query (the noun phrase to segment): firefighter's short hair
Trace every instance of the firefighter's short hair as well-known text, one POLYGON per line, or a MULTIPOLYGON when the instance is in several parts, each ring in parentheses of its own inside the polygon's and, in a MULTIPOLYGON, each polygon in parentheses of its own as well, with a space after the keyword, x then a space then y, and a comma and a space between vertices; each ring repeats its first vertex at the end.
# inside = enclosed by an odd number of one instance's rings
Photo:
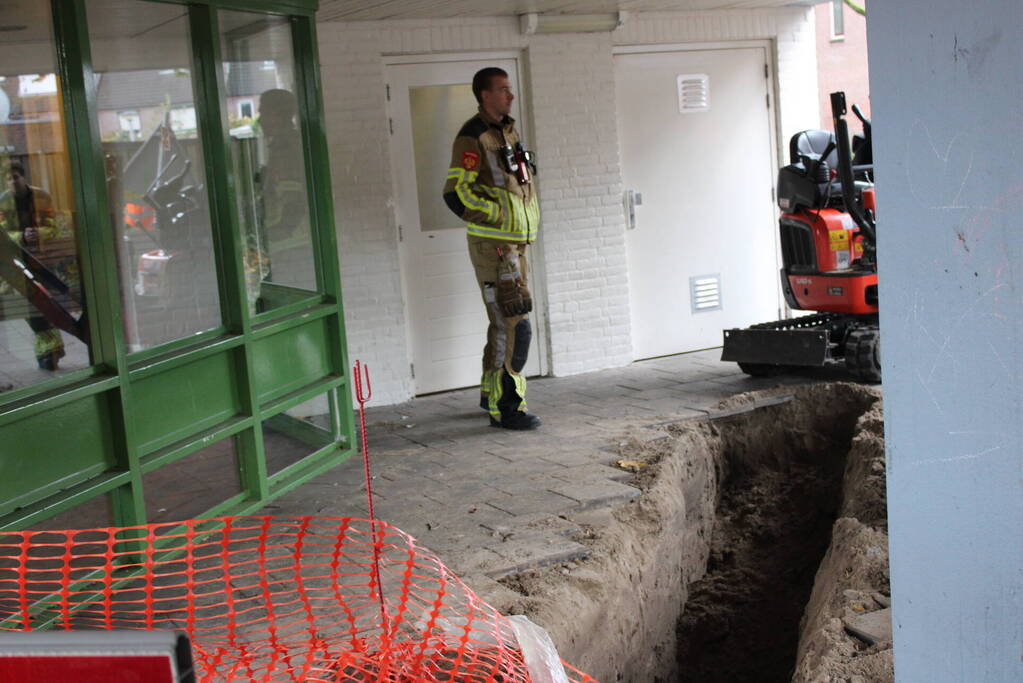
POLYGON ((267 110, 272 110, 286 116, 290 119, 295 117, 298 112, 298 107, 296 96, 290 91, 276 88, 267 90, 260 94, 260 111, 267 110))
POLYGON ((498 67, 487 67, 478 71, 473 77, 472 88, 473 93, 478 103, 482 104, 482 91, 490 89, 493 79, 499 77, 508 78, 508 73, 504 70, 498 67))
POLYGON ((27 177, 24 165, 19 161, 11 160, 4 165, 4 170, 5 174, 17 173, 23 177, 27 177))

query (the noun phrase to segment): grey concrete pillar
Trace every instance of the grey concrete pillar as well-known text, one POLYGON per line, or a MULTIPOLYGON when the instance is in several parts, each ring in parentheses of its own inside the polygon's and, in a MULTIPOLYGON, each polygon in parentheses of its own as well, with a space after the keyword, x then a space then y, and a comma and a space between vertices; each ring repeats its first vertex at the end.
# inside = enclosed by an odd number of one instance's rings
POLYGON ((867 13, 878 203, 881 314, 888 462, 888 497, 897 679, 909 682, 969 681, 1023 681, 1023 362, 1023 39, 1023 4, 1018 0, 889 0, 870 3, 867 13))

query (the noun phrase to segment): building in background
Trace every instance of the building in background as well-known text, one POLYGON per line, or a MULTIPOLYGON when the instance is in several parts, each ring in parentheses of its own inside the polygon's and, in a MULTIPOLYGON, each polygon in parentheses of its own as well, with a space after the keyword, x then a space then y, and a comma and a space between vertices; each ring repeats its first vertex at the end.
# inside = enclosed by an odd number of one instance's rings
POLYGON ((727 1, 666 3, 643 0, 624 13, 605 12, 600 2, 575 3, 576 14, 543 13, 518 17, 513 6, 477 6, 478 17, 457 1, 432 5, 324 0, 318 14, 325 114, 339 229, 348 341, 351 353, 374 368, 374 401, 395 404, 416 395, 477 384, 485 320, 465 251, 464 230, 443 207, 439 191, 450 160, 450 140, 476 107, 468 86, 476 69, 500 63, 512 76, 521 131, 538 158, 542 224, 531 262, 535 329, 528 374, 564 376, 626 365, 635 360, 720 345, 721 330, 779 318, 785 306, 778 282, 777 210, 773 193, 779 160, 786 158, 790 135, 819 125, 814 7, 777 0, 742 9, 727 1), (740 202, 734 180, 741 167, 740 202))
MULTIPOLYGON (((829 93, 840 90, 845 91, 849 104, 858 103, 865 116, 870 117, 866 23, 866 17, 859 13, 843 0, 829 0, 816 6, 817 65, 821 128, 827 130, 832 129, 829 93)), ((858 0, 856 4, 865 8, 864 0, 858 0)), ((849 123, 854 127, 859 127, 854 118, 849 123)))

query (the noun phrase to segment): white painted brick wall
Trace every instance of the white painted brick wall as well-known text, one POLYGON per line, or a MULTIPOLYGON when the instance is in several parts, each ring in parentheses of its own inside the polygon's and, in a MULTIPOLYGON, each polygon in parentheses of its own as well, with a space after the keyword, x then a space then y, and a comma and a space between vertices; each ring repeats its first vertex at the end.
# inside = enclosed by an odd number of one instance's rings
POLYGON ((632 15, 623 27, 612 34, 615 46, 755 40, 771 40, 773 47, 778 96, 779 150, 787 150, 787 141, 792 134, 819 125, 819 105, 810 101, 817 93, 816 45, 813 7, 783 7, 769 10, 727 10, 712 12, 653 12, 632 15))
POLYGON ((819 121, 812 8, 787 7, 778 9, 741 11, 633 13, 624 27, 613 33, 523 37, 514 18, 340 23, 320 23, 319 39, 350 355, 372 366, 375 405, 406 400, 412 392, 399 267, 389 158, 383 55, 523 50, 523 102, 530 115, 541 166, 539 188, 543 218, 539 264, 547 295, 550 365, 555 376, 625 365, 632 359, 621 172, 618 149, 612 49, 618 45, 771 40, 776 66, 779 151, 786 150, 788 136, 819 121))
POLYGON ((321 24, 318 28, 324 104, 338 241, 348 346, 351 361, 360 360, 370 368, 375 405, 405 401, 413 390, 405 339, 405 318, 398 257, 395 216, 389 205, 392 194, 383 64, 374 34, 347 30, 342 24, 321 24))
POLYGON ((528 56, 536 146, 541 163, 540 192, 552 370, 558 376, 627 364, 631 359, 631 346, 625 250, 624 216, 617 132, 611 34, 578 34, 535 36, 529 41, 528 56))

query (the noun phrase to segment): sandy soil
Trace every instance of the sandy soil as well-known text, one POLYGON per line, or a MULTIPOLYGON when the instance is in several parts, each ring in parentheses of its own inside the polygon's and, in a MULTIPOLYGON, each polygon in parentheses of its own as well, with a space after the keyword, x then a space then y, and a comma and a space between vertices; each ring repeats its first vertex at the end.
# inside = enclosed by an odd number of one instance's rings
POLYGON ((799 622, 814 583, 815 574, 830 540, 831 525, 837 511, 837 481, 824 479, 814 464, 792 463, 783 471, 760 470, 729 482, 719 506, 706 576, 695 583, 679 623, 679 679, 694 683, 780 683, 791 679, 799 637, 799 622))
POLYGON ((516 606, 549 631, 563 658, 602 682, 629 681, 648 683, 675 680, 675 624, 687 594, 687 585, 703 573, 707 560, 717 494, 717 471, 713 454, 719 450, 719 441, 707 424, 675 437, 649 441, 650 432, 639 427, 621 439, 619 455, 649 463, 636 478, 645 493, 639 500, 609 512, 573 516, 587 531, 578 541, 591 545, 591 557, 579 563, 532 572, 505 583, 521 598, 516 606))
POLYGON ((882 406, 880 402, 861 417, 847 462, 843 488, 843 502, 839 518, 834 525, 830 547, 818 571, 813 592, 805 611, 795 673, 792 680, 796 683, 887 683, 894 680, 892 642, 888 640, 869 645, 847 633, 842 620, 864 613, 881 610, 890 604, 890 586, 886 513, 885 464, 882 406))

